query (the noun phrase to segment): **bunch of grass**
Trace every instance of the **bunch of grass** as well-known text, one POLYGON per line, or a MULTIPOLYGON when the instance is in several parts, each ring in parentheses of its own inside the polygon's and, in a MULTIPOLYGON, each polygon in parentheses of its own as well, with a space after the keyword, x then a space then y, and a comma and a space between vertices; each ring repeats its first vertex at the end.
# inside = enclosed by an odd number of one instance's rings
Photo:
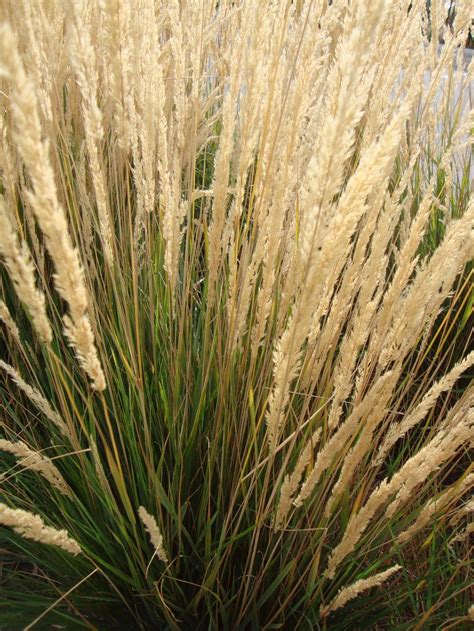
POLYGON ((453 93, 466 94, 474 69, 453 61, 466 38, 471 15, 461 5, 440 52, 437 45, 444 4, 435 0, 429 25, 423 0, 261 0, 114 1, 6 0, 0 4, 0 91, 2 146, 0 153, 0 325, 6 334, 0 341, 0 448, 7 452, 1 485, 2 580, 0 627, 63 624, 107 629, 117 623, 149 628, 356 628, 417 618, 420 584, 429 585, 421 620, 466 616, 465 557, 473 471, 469 456, 473 433, 472 338, 474 215, 468 160, 458 166, 472 127, 472 111, 452 102, 453 93), (437 543, 421 560, 415 553, 421 536, 437 543), (446 571, 432 567, 432 559, 446 558, 446 571), (377 586, 390 580, 393 598, 377 586), (436 588, 446 606, 432 604, 436 588), (11 475, 11 456, 23 469, 11 475))

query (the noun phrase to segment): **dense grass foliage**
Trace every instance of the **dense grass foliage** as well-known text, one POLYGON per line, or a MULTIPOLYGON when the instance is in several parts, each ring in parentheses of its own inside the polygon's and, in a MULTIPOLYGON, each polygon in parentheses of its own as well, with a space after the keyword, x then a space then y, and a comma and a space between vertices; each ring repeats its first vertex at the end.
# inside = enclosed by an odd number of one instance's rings
POLYGON ((474 64, 465 69, 461 59, 472 15, 460 2, 447 30, 444 1, 432 1, 429 20, 425 0, 238 0, 73 0, 4 0, 0 5, 0 452, 0 625, 1 629, 62 628, 115 629, 391 629, 466 628, 469 623, 470 539, 474 472, 470 456, 474 426, 473 351, 474 199, 471 192, 471 142, 474 120, 468 97, 474 64))

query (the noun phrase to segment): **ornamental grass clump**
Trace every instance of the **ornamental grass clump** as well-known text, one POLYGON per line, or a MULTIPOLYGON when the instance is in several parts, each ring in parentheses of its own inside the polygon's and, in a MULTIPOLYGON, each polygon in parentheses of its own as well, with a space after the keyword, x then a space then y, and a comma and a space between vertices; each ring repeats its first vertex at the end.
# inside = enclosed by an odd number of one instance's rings
POLYGON ((472 333, 474 226, 471 160, 473 113, 469 99, 474 70, 461 59, 472 16, 467 3, 459 3, 449 30, 443 1, 433 0, 429 14, 424 0, 237 0, 103 0, 4 0, 0 5, 0 495, 0 627, 8 629, 65 627, 167 629, 371 628, 376 624, 443 622, 451 616, 468 624, 469 539, 472 512, 474 409, 472 333))

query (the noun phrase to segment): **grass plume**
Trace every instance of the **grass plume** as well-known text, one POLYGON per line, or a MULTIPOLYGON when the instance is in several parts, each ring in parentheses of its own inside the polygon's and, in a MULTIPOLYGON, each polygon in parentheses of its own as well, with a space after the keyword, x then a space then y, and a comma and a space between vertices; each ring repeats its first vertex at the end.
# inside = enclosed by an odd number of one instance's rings
POLYGON ((79 0, 3 0, 0 4, 0 360, 1 525, 0 627, 14 630, 40 619, 44 625, 150 628, 188 629, 354 628, 431 624, 466 618, 472 477, 474 248, 474 198, 472 194, 472 107, 468 98, 474 70, 461 59, 471 20, 464 7, 445 29, 444 1, 434 0, 428 16, 425 0, 218 0, 79 0))

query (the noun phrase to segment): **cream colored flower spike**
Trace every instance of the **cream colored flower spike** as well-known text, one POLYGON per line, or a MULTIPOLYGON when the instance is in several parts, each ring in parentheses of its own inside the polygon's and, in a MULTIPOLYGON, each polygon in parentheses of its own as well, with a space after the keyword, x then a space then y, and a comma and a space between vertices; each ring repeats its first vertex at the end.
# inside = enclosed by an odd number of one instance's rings
POLYGON ((334 600, 328 606, 321 608, 321 615, 326 616, 331 612, 344 606, 348 602, 356 597, 363 592, 373 587, 379 586, 402 568, 398 565, 395 565, 387 570, 379 573, 369 578, 359 580, 347 587, 342 588, 334 600))
POLYGON ((138 511, 140 518, 144 525, 146 530, 150 536, 150 540, 154 547, 157 556, 163 563, 168 563, 168 558, 165 550, 163 546, 163 538, 159 528, 154 517, 149 514, 143 506, 140 506, 138 511))
POLYGON ((62 549, 74 555, 80 554, 81 550, 77 542, 69 536, 66 530, 59 530, 45 525, 41 517, 30 512, 19 509, 13 509, 0 502, 0 524, 11 528, 18 534, 28 539, 42 543, 52 545, 62 549))

